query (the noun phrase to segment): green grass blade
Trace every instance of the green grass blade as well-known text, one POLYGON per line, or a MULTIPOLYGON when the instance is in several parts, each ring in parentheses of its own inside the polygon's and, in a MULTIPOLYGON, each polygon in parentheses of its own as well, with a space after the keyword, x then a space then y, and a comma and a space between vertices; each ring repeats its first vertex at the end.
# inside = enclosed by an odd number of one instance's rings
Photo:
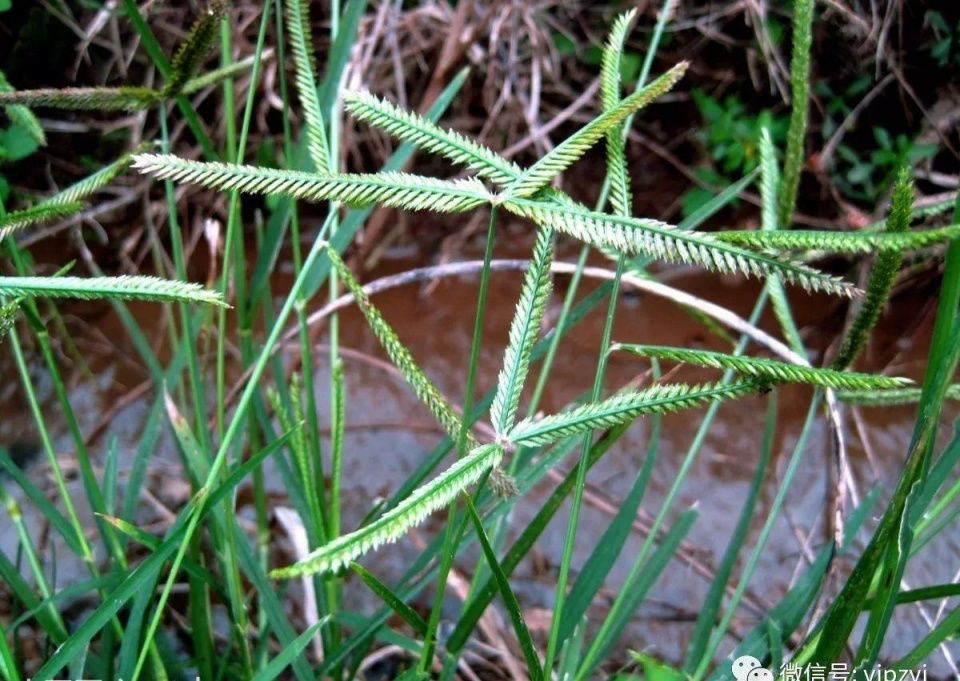
POLYGON ((629 538, 637 512, 646 492, 657 458, 660 418, 655 416, 645 459, 629 491, 620 504, 616 515, 598 540, 593 551, 580 571, 565 601, 562 618, 558 628, 558 640, 565 641, 574 634, 574 630, 582 620, 588 608, 614 566, 629 538))
POLYGON ((70 522, 63 514, 13 461, 5 449, 0 448, 0 467, 21 489, 34 506, 40 511, 46 520, 55 528, 66 543, 67 547, 77 555, 83 555, 81 542, 70 522))
POLYGON ((385 584, 374 575, 357 563, 353 562, 350 567, 376 595, 388 605, 390 609, 410 625, 419 636, 425 636, 427 631, 427 623, 414 609, 409 606, 394 592, 385 584))
POLYGON ((769 401, 759 458, 741 512, 702 605, 690 639, 691 643, 684 658, 683 671, 689 677, 694 673, 707 648, 711 633, 719 617, 727 586, 748 535, 756 506, 762 491, 762 487, 773 448, 773 440, 777 419, 777 400, 774 398, 769 401))
MULTIPOLYGON (((960 303, 960 241, 954 239, 948 249, 946 263, 917 422, 902 476, 887 508, 873 536, 837 597, 821 621, 820 631, 825 633, 818 638, 809 640, 799 654, 814 663, 833 662, 842 651, 860 615, 860 607, 880 570, 883 589, 876 597, 885 605, 875 606, 867 629, 871 639, 863 641, 859 660, 871 665, 879 638, 889 620, 896 591, 899 587, 898 574, 901 570, 904 553, 900 551, 895 565, 883 562, 890 544, 901 539, 902 520, 908 509, 908 500, 915 485, 922 480, 927 470, 944 396, 960 355, 960 334, 956 320, 956 311, 960 303)), ((960 199, 958 199, 955 217, 960 220, 960 199)))
POLYGON ((618 612, 611 611, 602 628, 601 633, 592 643, 580 665, 576 678, 577 681, 582 681, 592 675, 596 666, 612 645, 617 641, 632 617, 634 612, 667 566, 696 520, 698 513, 693 509, 688 509, 679 517, 674 525, 662 540, 659 547, 651 556, 644 570, 640 571, 636 580, 623 585, 622 592, 629 595, 624 608, 618 612))
MULTIPOLYGON (((807 569, 783 597, 743 639, 728 657, 734 659, 742 655, 751 655, 761 660, 770 659, 771 649, 768 631, 772 629, 777 631, 781 640, 788 639, 804 619, 815 602, 834 553, 832 543, 820 551, 807 569)), ((733 681, 733 675, 729 665, 720 663, 710 677, 711 681, 733 681)))
POLYGON ((199 506, 196 497, 183 509, 165 539, 152 554, 127 573, 122 582, 103 599, 97 609, 73 630, 69 637, 37 671, 35 678, 53 678, 80 653, 87 650, 91 640, 105 627, 130 599, 145 591, 152 592, 163 566, 179 547, 189 520, 195 512, 202 516, 222 500, 265 459, 280 450, 286 442, 287 434, 259 452, 230 473, 207 496, 200 498, 199 506))
MULTIPOLYGON (((577 472, 576 467, 568 473, 528 524, 506 554, 501 564, 505 574, 509 575, 529 553, 552 519, 561 508, 566 498, 574 489, 577 472)), ((447 641, 448 651, 457 652, 466 644, 479 619, 497 593, 497 586, 491 576, 483 586, 476 590, 475 595, 466 605, 457 625, 447 641)), ((587 464, 588 468, 594 465, 624 433, 628 426, 623 425, 612 428, 593 444, 588 455, 587 464)), ((571 447, 575 445, 575 441, 571 440, 571 447)))
POLYGON ((498 560, 485 531, 480 517, 472 500, 468 497, 466 501, 466 505, 479 539, 482 549, 496 581, 502 598, 505 604, 527 665, 527 671, 531 677, 532 681, 541 681, 544 677, 543 669, 528 629, 524 621, 520 605, 498 560))
POLYGON ((13 654, 8 645, 8 635, 5 627, 0 624, 0 675, 6 681, 21 681, 22 678, 19 673, 13 654))
POLYGON ((266 665, 257 672, 251 681, 272 681, 278 678, 283 671, 300 655, 320 629, 327 621, 327 617, 309 627, 288 644, 266 665))
POLYGON ((952 610, 936 624, 910 652, 891 666, 895 669, 920 669, 924 663, 936 649, 946 641, 955 639, 960 628, 960 605, 952 610))

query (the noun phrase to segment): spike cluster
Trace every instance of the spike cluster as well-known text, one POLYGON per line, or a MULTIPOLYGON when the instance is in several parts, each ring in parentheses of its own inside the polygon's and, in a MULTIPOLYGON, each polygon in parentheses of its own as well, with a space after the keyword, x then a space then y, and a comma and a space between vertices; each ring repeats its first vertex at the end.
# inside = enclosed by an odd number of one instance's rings
MULTIPOLYGON (((21 104, 8 104, 3 108, 10 121, 25 130, 36 143, 40 146, 46 146, 47 142, 45 133, 39 121, 30 109, 21 104)), ((13 88, 10 84, 2 70, 0 70, 0 93, 5 93, 12 92, 13 88)))
MULTIPOLYGON (((622 54, 627 32, 636 13, 636 8, 618 17, 612 29, 603 53, 601 65, 601 101, 604 111, 610 112, 616 109, 620 101, 622 54)), ((632 214, 632 201, 627 172, 625 136, 624 131, 625 122, 621 122, 606 133, 606 167, 610 190, 610 203, 614 214, 624 216, 632 214)))
POLYGON ((15 300, 0 305, 0 343, 2 343, 8 332, 13 326, 19 307, 19 303, 15 300))
POLYGON ((190 78, 198 69, 214 45, 218 34, 219 19, 226 13, 227 3, 222 0, 216 0, 195 20, 181 46, 172 57, 170 76, 163 90, 165 96, 174 96, 179 95, 190 78))

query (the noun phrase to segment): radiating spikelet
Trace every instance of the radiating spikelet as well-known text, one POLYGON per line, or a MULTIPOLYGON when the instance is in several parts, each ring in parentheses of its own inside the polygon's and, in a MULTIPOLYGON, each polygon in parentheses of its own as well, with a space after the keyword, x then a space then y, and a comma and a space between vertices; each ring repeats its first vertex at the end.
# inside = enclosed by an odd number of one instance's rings
POLYGON ((83 208, 82 200, 105 186, 123 172, 131 163, 131 155, 125 154, 112 163, 38 203, 33 207, 12 213, 0 218, 0 241, 6 236, 25 227, 47 220, 68 216, 79 211, 83 208))
POLYGON ((192 24, 185 39, 172 58, 170 76, 164 88, 164 95, 168 97, 179 95, 187 82, 195 73, 214 45, 218 34, 219 22, 227 10, 227 2, 220 0, 213 0, 192 24))
POLYGON ((2 343, 8 333, 13 327, 19 308, 19 301, 13 300, 0 305, 0 343, 2 343))
MULTIPOLYGON (((760 158, 761 229, 767 234, 778 231, 777 208, 780 181, 775 149, 768 127, 761 127, 759 146, 760 158)), ((806 354, 802 340, 793 317, 783 283, 778 275, 770 275, 767 279, 765 287, 770 299, 772 308, 784 335, 793 350, 802 356, 806 354)))
POLYGON ((545 445, 583 432, 608 428, 626 423, 642 415, 677 411, 696 407, 704 403, 735 398, 758 389, 760 385, 757 381, 744 381, 726 385, 719 383, 699 385, 677 384, 663 384, 639 391, 623 392, 601 402, 587 404, 567 411, 537 419, 527 419, 517 424, 510 432, 509 438, 512 443, 526 446, 545 445))
MULTIPOLYGON (((25 106, 18 104, 12 104, 4 108, 6 114, 10 121, 24 129, 37 144, 41 146, 46 146, 47 140, 43 129, 39 121, 30 109, 25 106)), ((14 91, 2 70, 0 70, 0 93, 14 91)))
POLYGON ((342 174, 327 176, 311 173, 223 163, 191 161, 171 155, 141 154, 134 157, 134 166, 141 172, 159 178, 221 190, 257 194, 279 194, 310 201, 335 200, 356 206, 376 204, 413 210, 430 210, 438 212, 460 212, 470 210, 490 201, 492 197, 482 183, 477 179, 445 180, 394 172, 371 174, 342 174))
POLYGON ((19 105, 30 107, 47 107, 71 110, 114 111, 134 111, 147 109, 162 101, 162 93, 151 89, 139 87, 122 87, 118 88, 70 88, 54 89, 50 88, 7 92, 0 92, 0 106, 19 105))
POLYGON ((805 156, 804 151, 810 96, 810 55, 812 43, 812 28, 814 12, 814 0, 794 0, 793 5, 793 15, 792 50, 790 68, 791 96, 791 114, 784 160, 784 171, 778 199, 778 224, 780 229, 789 229, 792 215, 794 209, 805 156))
POLYGON ((212 304, 226 306, 218 292, 206 289, 197 284, 171 281, 149 276, 129 276, 84 278, 78 277, 62 276, 58 277, 0 277, 0 296, 9 297, 15 296, 57 298, 137 300, 212 304))
POLYGON ((765 126, 761 128, 759 141, 760 161, 761 223, 762 231, 772 233, 778 231, 779 227, 777 220, 777 200, 780 182, 780 178, 775 149, 769 128, 765 126))
POLYGON ((327 247, 327 253, 333 266, 355 299, 368 324, 394 365, 399 370, 420 400, 431 412, 448 435, 455 440, 459 437, 463 422, 460 417, 416 362, 408 349, 400 340, 392 328, 373 304, 350 270, 332 247, 327 247))
MULTIPOLYGON (((189 95, 196 93, 203 89, 216 85, 230 78, 234 78, 250 72, 257 58, 255 54, 232 62, 225 65, 195 76, 185 83, 180 94, 189 95)), ((266 48, 260 56, 261 62, 266 60, 274 54, 273 48, 266 48)))
POLYGON ((273 570, 270 574, 272 578, 283 579, 312 574, 336 571, 357 558, 387 543, 395 542, 411 528, 421 523, 435 511, 446 506, 462 491, 477 481, 486 471, 500 462, 503 452, 499 446, 491 444, 476 447, 433 480, 421 486, 395 507, 368 525, 334 540, 320 547, 297 563, 288 567, 273 570))
POLYGON ((70 202, 55 204, 39 204, 22 210, 9 213, 0 217, 0 241, 11 234, 27 227, 45 221, 65 217, 83 209, 83 202, 70 202))
POLYGON ((125 171, 132 164, 132 154, 124 154, 120 158, 44 200, 39 205, 49 205, 76 202, 82 200, 110 183, 125 171))
POLYGON ((503 204, 506 209, 541 224, 550 226, 598 248, 611 248, 631 254, 643 253, 668 262, 679 262, 701 266, 714 271, 743 274, 760 278, 775 272, 785 279, 806 289, 850 296, 858 295, 858 291, 853 285, 802 264, 783 260, 737 247, 717 240, 711 234, 679 229, 657 220, 630 218, 602 214, 564 203, 549 203, 526 199, 510 199, 503 204))
POLYGON ((314 51, 310 32, 311 24, 307 0, 285 0, 284 4, 287 29, 295 66, 295 82, 299 97, 304 109, 305 129, 310 156, 318 173, 327 174, 331 172, 329 146, 317 91, 317 81, 314 70, 314 51))
MULTIPOLYGON (((832 364, 834 368, 843 369, 853 362, 865 346, 870 332, 878 320, 888 299, 903 259, 902 251, 897 250, 883 250, 876 257, 867 286, 867 293, 832 364)), ((908 167, 904 167, 898 175, 891 200, 891 212, 886 224, 886 234, 892 236, 906 234, 911 220, 911 211, 914 198, 914 191, 908 167)))
MULTIPOLYGON (((614 111, 620 103, 622 51, 627 32, 636 13, 635 9, 618 17, 612 29, 603 53, 601 65, 601 101, 605 112, 614 111)), ((610 187, 610 202, 615 214, 625 216, 632 214, 632 201, 627 173, 625 140, 623 135, 625 122, 621 122, 606 133, 606 164, 610 187)))
POLYGON ((878 251, 907 251, 930 247, 960 237, 960 224, 938 228, 897 232, 869 232, 865 231, 839 232, 804 230, 795 230, 771 232, 759 232, 747 230, 718 231, 715 235, 718 240, 743 246, 755 250, 779 251, 790 250, 814 250, 832 253, 872 253, 878 251))
POLYGON ((551 289, 552 240, 553 230, 543 226, 538 232, 530 267, 526 272, 520 296, 509 332, 509 339, 498 381, 497 389, 491 407, 491 420, 497 435, 505 435, 514 424, 523 387, 528 373, 531 355, 540 327, 551 289))
POLYGON ((523 172, 519 166, 486 147, 454 131, 447 130, 412 112, 405 111, 370 93, 361 91, 344 93, 345 109, 359 120, 383 130, 399 140, 411 143, 421 150, 439 155, 456 164, 465 166, 479 175, 503 186, 519 178, 523 172))
POLYGON ((764 379, 774 382, 784 382, 801 383, 837 389, 856 390, 868 390, 900 388, 913 382, 909 379, 803 366, 768 359, 733 355, 711 351, 651 345, 614 344, 610 350, 622 350, 638 356, 662 359, 712 368, 732 370, 741 375, 764 379))
MULTIPOLYGON (((837 397, 842 401, 868 407, 882 407, 918 403, 922 395, 922 388, 897 388, 899 389, 852 391, 837 391, 837 397)), ((951 384, 947 389, 945 397, 951 400, 960 400, 960 384, 951 384)))
POLYGON ((593 120, 554 148, 507 187, 507 194, 512 197, 528 197, 547 185, 556 176, 575 162, 604 135, 632 114, 671 89, 684 74, 688 66, 687 62, 681 62, 651 84, 623 99, 615 109, 606 112, 593 120))

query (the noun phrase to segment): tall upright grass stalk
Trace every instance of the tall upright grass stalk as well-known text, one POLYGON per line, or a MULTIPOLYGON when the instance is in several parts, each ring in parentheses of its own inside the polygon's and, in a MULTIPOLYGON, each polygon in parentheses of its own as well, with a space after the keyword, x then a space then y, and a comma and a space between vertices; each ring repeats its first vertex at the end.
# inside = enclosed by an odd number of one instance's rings
MULTIPOLYGON (((593 437, 592 430, 584 433, 567 531, 558 574, 555 598, 544 668, 551 671, 559 643, 559 632, 581 511, 586 483, 587 460, 593 437)), ((626 217, 632 213, 632 197, 629 177, 626 166, 624 133, 625 124, 610 129, 606 134, 607 174, 610 184, 610 200, 615 214, 626 217)), ((620 17, 614 25, 603 55, 601 78, 601 97, 604 110, 608 112, 614 110, 620 101, 621 81, 621 59, 627 32, 636 14, 632 12, 620 17)), ((618 259, 600 344, 600 352, 590 399, 597 403, 602 393, 608 354, 606 350, 611 341, 614 318, 619 300, 620 284, 626 265, 626 256, 621 254, 618 259)), ((637 88, 642 91, 652 59, 648 59, 637 88)), ((655 46, 647 53, 650 57, 655 51, 655 46)))
MULTIPOLYGON (((455 547, 459 543, 464 525, 460 520, 456 500, 448 507, 446 527, 431 612, 417 669, 422 674, 426 674, 432 663, 448 576, 456 553, 455 547)), ((474 402, 474 394, 489 287, 490 269, 497 228, 498 211, 495 206, 490 212, 484 252, 484 264, 480 280, 464 394, 463 413, 471 413, 474 402)), ((469 426, 464 419, 456 436, 455 452, 458 459, 464 456, 469 434, 469 426)))
MULTIPOLYGON (((911 507, 917 487, 924 482, 929 470, 937 424, 946 392, 960 357, 960 335, 957 311, 960 306, 960 241, 954 239, 949 245, 916 424, 902 475, 881 521, 837 598, 799 654, 800 659, 816 662, 834 660, 840 654, 860 615, 860 605, 874 584, 878 590, 855 662, 861 669, 872 665, 889 624, 895 599, 913 538, 913 529, 906 520, 921 509, 911 507)), ((960 218, 960 197, 953 217, 960 218)))
POLYGON ((814 0, 793 0, 793 20, 792 53, 790 67, 791 99, 791 111, 784 162, 783 175, 779 197, 778 218, 778 229, 789 228, 795 206, 804 160, 804 145, 806 133, 810 93, 810 58, 814 9, 814 0))

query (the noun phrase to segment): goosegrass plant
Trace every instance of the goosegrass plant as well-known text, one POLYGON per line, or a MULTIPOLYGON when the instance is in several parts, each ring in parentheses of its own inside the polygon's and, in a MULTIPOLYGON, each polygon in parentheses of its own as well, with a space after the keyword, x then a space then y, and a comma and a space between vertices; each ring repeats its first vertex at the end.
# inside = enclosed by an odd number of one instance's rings
MULTIPOLYGON (((948 584, 908 593, 899 588, 908 560, 953 518, 960 485, 941 490, 960 451, 955 442, 935 458, 936 425, 960 352, 956 312, 960 296, 960 225, 914 230, 909 171, 900 174, 885 229, 842 232, 791 230, 806 133, 812 0, 796 0, 792 68, 793 107, 782 169, 768 131, 760 135, 760 169, 715 197, 679 226, 633 215, 626 138, 632 118, 680 83, 688 65, 681 62, 650 81, 657 43, 676 5, 665 2, 634 91, 623 95, 621 59, 634 13, 616 19, 602 54, 599 114, 526 168, 437 122, 465 80, 460 73, 422 117, 367 91, 343 90, 343 75, 366 3, 331 3, 330 44, 325 69, 315 63, 309 2, 294 0, 263 2, 254 55, 233 58, 229 4, 216 1, 201 13, 174 57, 168 61, 135 1, 121 3, 165 85, 0 92, 0 103, 23 117, 36 107, 150 111, 160 123, 159 149, 136 150, 65 190, 0 217, 0 232, 15 276, 0 277, 0 319, 57 485, 60 504, 49 501, 2 451, 0 466, 90 572, 87 581, 56 591, 38 544, 22 523, 19 504, 0 482, 0 497, 18 533, 22 565, 0 554, 0 572, 17 602, 17 621, 0 635, 0 675, 26 679, 27 663, 16 643, 19 626, 43 631, 48 653, 32 677, 169 678, 356 678, 364 657, 379 640, 394 643, 412 660, 404 678, 453 677, 482 616, 499 595, 529 678, 590 678, 602 674, 628 624, 695 524, 698 510, 677 508, 678 495, 722 403, 769 392, 768 414, 750 492, 715 575, 677 678, 729 675, 716 658, 807 451, 807 436, 821 413, 839 430, 837 399, 868 403, 920 399, 918 426, 902 477, 859 557, 857 540, 879 495, 872 494, 846 516, 844 528, 735 649, 777 667, 785 658, 829 664, 839 659, 864 611, 867 623, 853 659, 862 670, 877 662, 895 606, 957 594, 948 584), (373 206, 444 213, 484 212, 489 216, 463 400, 458 404, 442 393, 378 308, 343 256, 373 206), (445 436, 418 468, 352 530, 342 526, 345 425, 351 415, 335 311, 329 318, 329 445, 323 446, 314 372, 318 364, 307 306, 325 285, 332 305, 343 292, 351 296, 388 359, 440 426, 445 436), (116 493, 119 448, 108 447, 99 477, 50 343, 56 298, 107 299, 123 323, 156 388, 121 501, 116 493), (74 214, 105 185, 130 169, 163 181, 172 271, 149 275, 75 277, 70 266, 52 276, 38 276, 16 237, 41 222, 74 214), (732 315, 741 336, 717 335, 729 352, 655 346, 614 338, 614 319, 626 281, 651 278, 653 260, 760 279, 764 284, 749 321, 732 315), (917 395, 907 379, 847 370, 870 339, 906 251, 937 249, 948 243, 943 285, 927 372, 917 395), (597 622, 587 612, 620 556, 657 461, 660 414, 704 408, 707 412, 613 604, 597 622), (475 394, 494 250, 504 212, 530 223, 534 241, 493 391, 475 394), (831 366, 814 367, 791 310, 789 288, 856 300, 862 293, 846 279, 810 265, 819 254, 874 254, 878 262, 831 366), (588 472, 640 416, 653 420, 649 449, 623 504, 582 567, 574 562, 588 472), (219 278, 213 291, 188 282, 189 265, 177 216, 176 184, 229 193, 219 278), (246 164, 251 120, 270 27, 281 64, 289 54, 295 71, 291 84, 279 69, 285 115, 297 104, 304 126, 298 138, 284 115, 284 166, 269 169, 246 164), (540 414, 538 404, 565 334, 604 299, 608 302, 593 385, 585 398, 553 414, 540 414), (546 641, 535 638, 509 579, 568 499, 570 510, 546 641), (169 424, 192 496, 161 537, 137 527, 137 501, 164 424, 169 424), (36 392, 21 339, 35 338, 76 450, 85 500, 96 516, 95 536, 83 528, 36 392), (813 386, 807 417, 752 548, 749 529, 773 456, 777 387, 787 382, 813 386), (340 143, 344 114, 394 135, 402 144, 379 173, 344 173, 340 143), (274 548, 262 466, 269 460, 277 468, 311 549, 291 562, 274 548), (393 585, 378 578, 372 554, 443 509, 447 525, 393 585), (606 150, 606 175, 599 205, 589 208, 557 188, 561 174, 601 142, 606 150), (701 225, 759 176, 762 230, 703 231, 701 225), (475 541, 480 549, 467 596, 446 636, 439 627, 449 573, 475 541), (559 237, 583 243, 558 320, 545 332, 559 237), (517 502, 567 458, 569 469, 509 547, 510 514, 517 502), (171 357, 162 362, 125 305, 129 299, 161 304, 171 357), (220 149, 192 105, 191 95, 216 83, 222 86, 226 113, 220 149), (254 230, 258 246, 251 267, 245 258, 242 204, 247 195, 279 196, 265 225, 254 230), (615 351, 652 363, 646 379, 607 392, 605 364, 615 351), (590 248, 616 259, 610 280, 577 301, 590 248), (403 171, 414 150, 443 157, 464 172, 450 180, 403 171), (168 132, 173 102, 206 158, 195 161, 172 149, 168 132), (857 559, 856 567, 822 615, 815 607, 838 555, 857 559), (295 279, 276 309, 270 275, 286 240, 292 245, 295 279), (661 378, 662 362, 723 370, 722 379, 697 384, 661 378), (344 583, 354 575, 384 603, 378 613, 362 614, 344 599, 344 583), (304 255, 299 201, 326 204, 327 215, 304 255), (69 628, 57 607, 69 594, 95 594, 96 606, 69 628), (237 521, 236 488, 249 481, 254 493, 255 529, 252 538, 237 521), (300 373, 291 373, 274 351, 293 323, 300 373), (287 603, 293 578, 312 601, 295 629, 287 603), (761 333, 755 325, 770 301, 786 343, 761 333), (234 336, 244 380, 229 391, 228 344, 234 336), (236 110, 233 77, 251 74, 242 114, 236 110), (205 76, 196 75, 219 36, 221 65, 205 76), (182 585, 187 611, 174 618, 172 596, 182 585), (190 634, 188 652, 172 644, 178 629, 190 634), (776 358, 746 353, 758 338, 776 358)), ((953 633, 958 614, 953 609, 903 660, 915 664, 953 633)), ((695 318, 730 324, 731 314, 683 297, 695 318)))

